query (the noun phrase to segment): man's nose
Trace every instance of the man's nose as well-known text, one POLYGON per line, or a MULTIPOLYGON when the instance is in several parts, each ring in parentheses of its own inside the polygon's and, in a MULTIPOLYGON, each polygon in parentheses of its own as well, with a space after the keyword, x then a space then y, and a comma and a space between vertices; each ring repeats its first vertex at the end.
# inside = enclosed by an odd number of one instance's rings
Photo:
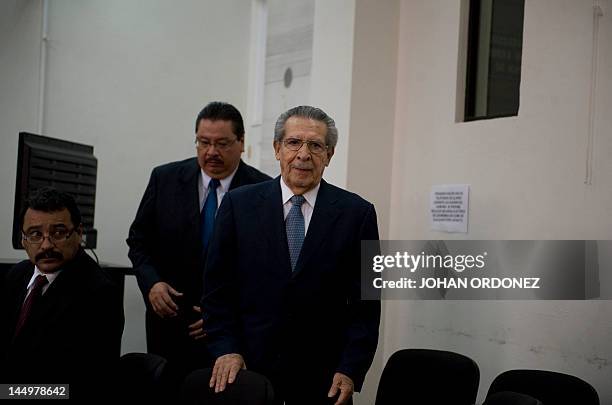
POLYGON ((303 143, 301 147, 297 152, 297 155, 298 159, 303 160, 308 160, 311 158, 311 154, 308 147, 308 144, 304 143, 303 143))
POLYGON ((207 151, 207 155, 214 156, 215 156, 219 155, 219 151, 217 146, 215 144, 211 144, 208 148, 207 151))
POLYGON ((40 249, 44 251, 44 250, 48 250, 53 249, 54 246, 53 243, 51 243, 50 237, 44 237, 42 243, 41 241, 40 249))

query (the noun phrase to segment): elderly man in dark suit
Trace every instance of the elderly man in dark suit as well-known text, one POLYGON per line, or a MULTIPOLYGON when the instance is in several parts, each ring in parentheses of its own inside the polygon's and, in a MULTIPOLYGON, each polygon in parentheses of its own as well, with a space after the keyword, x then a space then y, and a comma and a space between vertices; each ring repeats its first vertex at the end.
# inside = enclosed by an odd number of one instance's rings
POLYGON ((270 177, 247 165, 240 158, 244 148, 244 126, 240 112, 232 105, 221 102, 211 102, 198 114, 195 125, 195 140, 197 157, 156 167, 152 173, 128 236, 129 253, 146 306, 147 351, 166 357, 180 371, 185 372, 208 365, 208 356, 202 339, 205 335, 200 313, 200 303, 204 262, 213 227, 217 208, 226 193, 230 190, 241 186, 266 180, 270 177))
POLYGON ((238 370, 245 367, 265 375, 272 380, 278 403, 297 404, 350 403, 354 391, 360 390, 376 349, 380 316, 380 302, 360 300, 360 244, 362 240, 379 240, 374 205, 354 194, 322 181, 322 173, 332 157, 337 140, 337 130, 333 120, 319 108, 303 106, 291 109, 280 116, 275 127, 274 149, 281 168, 281 176, 273 180, 242 188, 227 194, 217 216, 217 222, 205 273, 203 307, 209 347, 216 360, 209 385, 218 392, 234 381, 238 370))
POLYGON ((72 197, 53 188, 43 188, 31 195, 21 216, 23 237, 22 243, 30 259, 17 264, 8 272, 0 294, 0 383, 70 383, 70 397, 83 399, 92 393, 98 396, 108 393, 116 363, 119 358, 123 321, 122 297, 119 289, 81 247, 82 228, 80 211, 72 197))

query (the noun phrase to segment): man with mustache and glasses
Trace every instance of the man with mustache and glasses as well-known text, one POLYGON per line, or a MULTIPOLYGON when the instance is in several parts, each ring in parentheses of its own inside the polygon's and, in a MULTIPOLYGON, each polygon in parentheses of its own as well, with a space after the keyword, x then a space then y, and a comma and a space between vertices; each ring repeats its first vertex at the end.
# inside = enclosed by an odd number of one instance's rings
POLYGON ((129 257, 135 270, 137 279, 146 304, 147 352, 163 356, 177 368, 179 373, 185 373, 194 369, 207 366, 210 361, 204 342, 205 330, 200 313, 200 303, 202 288, 202 273, 217 209, 227 191, 241 186, 267 180, 271 177, 242 162, 241 155, 244 150, 244 127, 241 114, 234 106, 223 102, 210 102, 198 115, 195 122, 195 137, 196 157, 156 167, 153 171, 128 235, 129 257))
POLYGON ((22 242, 30 260, 21 262, 8 271, 0 295, 0 383, 70 384, 70 398, 83 398, 92 392, 104 395, 107 391, 119 359, 123 321, 123 301, 120 290, 81 247, 82 228, 81 215, 73 197, 50 187, 45 187, 31 194, 27 200, 25 209, 21 212, 22 242))
POLYGON ((322 176, 334 153, 338 135, 334 120, 319 108, 300 105, 280 115, 276 123, 273 146, 282 174, 275 179, 229 192, 220 208, 204 276, 203 318, 207 328, 209 349, 216 359, 209 385, 216 392, 222 391, 236 380, 239 369, 246 368, 267 376, 273 384, 277 404, 350 404, 354 390, 359 392, 376 351, 380 314, 380 302, 361 300, 360 246, 362 240, 378 240, 377 220, 373 205, 356 195, 325 182, 322 176))

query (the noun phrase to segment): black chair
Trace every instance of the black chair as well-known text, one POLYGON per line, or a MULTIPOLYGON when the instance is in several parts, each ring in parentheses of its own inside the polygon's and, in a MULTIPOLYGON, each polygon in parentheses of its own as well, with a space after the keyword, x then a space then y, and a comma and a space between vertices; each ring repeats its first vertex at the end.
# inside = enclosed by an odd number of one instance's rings
POLYGON ((494 394, 487 398, 483 405, 542 405, 542 402, 528 395, 509 391, 502 391, 494 394))
POLYGON ((274 395, 272 386, 269 380, 264 376, 249 370, 240 370, 237 375, 236 379, 232 384, 227 384, 225 390, 219 393, 215 393, 213 389, 209 388, 209 382, 211 377, 212 369, 207 368, 194 371, 185 378, 180 388, 179 395, 180 403, 185 404, 200 405, 272 405, 274 402, 274 395))
POLYGON ((537 370, 522 370, 518 369, 504 372, 497 376, 492 383, 487 394, 487 398, 498 392, 505 391, 511 391, 529 395, 539 400, 546 405, 600 405, 598 394, 595 389, 587 382, 577 377, 570 375, 551 371, 537 370))
POLYGON ((119 360, 119 379, 120 377, 119 389, 125 399, 141 402, 149 401, 158 402, 162 400, 169 400, 177 397, 180 375, 174 371, 165 358, 158 355, 146 353, 129 353, 122 356, 119 360))
POLYGON ((478 389, 480 375, 478 366, 472 359, 457 353, 445 351, 422 349, 405 349, 396 352, 389 358, 382 373, 376 396, 376 405, 399 404, 438 404, 471 405, 475 403, 478 389))

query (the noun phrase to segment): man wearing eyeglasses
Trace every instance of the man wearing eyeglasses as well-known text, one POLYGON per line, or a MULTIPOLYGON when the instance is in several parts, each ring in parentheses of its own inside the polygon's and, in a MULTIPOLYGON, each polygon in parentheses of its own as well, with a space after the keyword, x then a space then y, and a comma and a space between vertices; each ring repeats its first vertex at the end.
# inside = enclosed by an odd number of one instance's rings
POLYGON ((275 156, 280 163, 281 175, 276 179, 232 191, 226 196, 217 216, 218 225, 212 240, 204 277, 203 317, 207 328, 209 349, 216 359, 209 385, 218 393, 234 382, 240 369, 245 368, 261 373, 271 379, 278 404, 349 404, 354 391, 359 391, 376 350, 380 313, 380 302, 360 300, 360 245, 362 240, 378 240, 376 215, 373 205, 356 195, 325 182, 322 176, 334 153, 338 135, 334 120, 320 109, 301 105, 283 113, 276 122, 274 141, 275 156))
POLYGON ((199 312, 202 287, 202 273, 218 206, 228 191, 241 186, 266 180, 270 177, 243 162, 240 157, 244 149, 244 126, 240 112, 232 105, 222 102, 211 102, 198 114, 195 124, 195 141, 196 157, 156 167, 153 171, 128 236, 129 253, 147 309, 146 313, 147 351, 167 358, 182 373, 208 365, 209 360, 203 340, 206 331, 199 312))
POLYGON ((106 389, 119 357, 123 322, 123 300, 119 289, 81 247, 82 228, 81 215, 74 199, 66 194, 48 186, 29 195, 25 209, 21 212, 22 242, 30 260, 19 263, 8 272, 0 296, 0 339, 0 383, 55 383, 70 384, 70 398, 77 398, 106 389))

